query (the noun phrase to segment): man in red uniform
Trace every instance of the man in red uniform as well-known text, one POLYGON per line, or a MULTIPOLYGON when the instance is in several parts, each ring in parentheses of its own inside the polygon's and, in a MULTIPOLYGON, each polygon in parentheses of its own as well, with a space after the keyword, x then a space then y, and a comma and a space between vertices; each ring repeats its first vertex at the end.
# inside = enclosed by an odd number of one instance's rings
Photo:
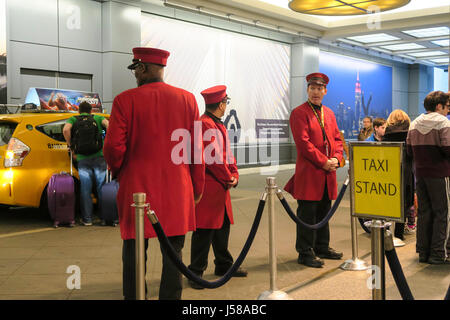
MULTIPOLYGON (((104 156, 114 176, 118 178, 120 185, 117 198, 121 236, 123 240, 123 291, 125 299, 135 299, 135 210, 130 206, 133 202, 133 193, 143 192, 147 193, 147 201, 155 212, 166 234, 180 257, 186 233, 195 230, 195 203, 200 200, 204 185, 204 164, 202 160, 201 130, 194 130, 194 122, 199 120, 199 111, 194 95, 186 91, 163 83, 164 69, 170 52, 151 48, 133 48, 134 57, 133 62, 128 68, 134 71, 138 87, 123 92, 115 97, 112 108, 110 123, 104 145, 104 156), (172 133, 181 130, 190 134, 195 158, 194 161, 172 161, 172 151, 179 141, 172 141, 172 133)), ((181 299, 182 287, 181 274, 163 251, 163 266, 159 296, 160 299, 181 299)), ((148 239, 156 235, 149 221, 145 218, 145 247, 148 248, 148 239)))
MULTIPOLYGON (((233 264, 233 259, 228 249, 228 244, 230 229, 230 224, 233 224, 233 216, 229 188, 237 186, 239 177, 236 161, 230 150, 227 130, 220 118, 224 116, 229 99, 226 92, 226 86, 220 85, 202 91, 206 106, 205 113, 201 116, 203 136, 204 154, 206 164, 205 183, 204 193, 201 200, 196 207, 196 224, 197 230, 192 234, 191 251, 191 263, 189 267, 197 275, 202 276, 207 267, 209 249, 212 244, 215 257, 215 275, 223 276, 233 264)), ((243 277, 247 276, 247 272, 239 268, 232 276, 243 277)), ((189 280, 191 287, 198 289, 204 288, 189 280)))
MULTIPOLYGON (((336 170, 343 157, 343 145, 333 112, 327 107, 322 105, 323 98, 327 92, 328 77, 322 73, 311 73, 306 78, 308 84, 307 89, 308 101, 299 106, 292 111, 290 118, 290 125, 296 145, 297 153, 296 167, 294 176, 290 179, 285 188, 298 202, 297 216, 303 221, 309 224, 321 222, 331 208, 331 201, 337 198, 336 170)), ((328 222, 324 227, 315 231, 297 224, 297 232, 296 249, 299 254, 298 263, 311 267, 321 268, 325 262, 319 258, 332 259, 342 259, 342 254, 329 247, 330 235, 328 222)))

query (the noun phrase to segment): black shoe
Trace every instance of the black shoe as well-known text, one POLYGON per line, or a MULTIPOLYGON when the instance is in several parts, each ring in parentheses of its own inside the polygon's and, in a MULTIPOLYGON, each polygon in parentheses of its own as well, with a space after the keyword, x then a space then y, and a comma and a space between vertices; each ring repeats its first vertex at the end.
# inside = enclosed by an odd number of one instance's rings
POLYGON ((302 255, 300 254, 298 258, 298 263, 301 264, 305 265, 309 267, 318 268, 323 268, 321 267, 325 264, 324 263, 321 259, 314 255, 302 255))
POLYGON ((445 259, 446 258, 438 257, 429 257, 428 262, 430 264, 438 265, 443 264, 450 264, 450 261, 445 259))
POLYGON ((422 263, 426 263, 428 262, 429 254, 425 253, 419 253, 419 262, 422 263))
MULTIPOLYGON (((241 268, 238 268, 232 276, 233 277, 247 277, 248 273, 247 271, 241 268)), ((228 270, 218 269, 216 267, 215 271, 215 275, 220 276, 221 276, 225 275, 228 270)))
POLYGON ((344 253, 338 252, 332 248, 329 248, 325 251, 317 251, 317 256, 323 259, 327 259, 338 260, 342 259, 344 253))

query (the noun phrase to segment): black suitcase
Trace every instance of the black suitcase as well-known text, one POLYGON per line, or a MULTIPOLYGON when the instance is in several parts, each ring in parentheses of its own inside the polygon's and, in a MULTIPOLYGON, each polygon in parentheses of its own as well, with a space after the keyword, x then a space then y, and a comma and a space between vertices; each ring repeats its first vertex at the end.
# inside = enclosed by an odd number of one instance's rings
POLYGON ((106 176, 106 182, 103 186, 101 190, 101 218, 105 224, 108 225, 117 226, 119 223, 118 211, 116 199, 119 187, 119 183, 115 180, 111 180, 111 175, 108 169, 106 176))

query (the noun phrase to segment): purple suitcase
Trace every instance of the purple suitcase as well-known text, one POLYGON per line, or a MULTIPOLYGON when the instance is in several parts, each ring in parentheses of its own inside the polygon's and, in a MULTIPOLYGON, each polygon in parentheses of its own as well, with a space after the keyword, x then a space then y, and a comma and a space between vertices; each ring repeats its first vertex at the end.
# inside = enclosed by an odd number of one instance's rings
MULTIPOLYGON (((54 223, 55 228, 62 224, 69 224, 72 228, 75 224, 75 196, 74 179, 71 174, 63 172, 59 174, 54 174, 51 178, 48 185, 47 192, 48 206, 50 215, 54 223)), ((72 170, 72 160, 71 162, 71 172, 72 170)))

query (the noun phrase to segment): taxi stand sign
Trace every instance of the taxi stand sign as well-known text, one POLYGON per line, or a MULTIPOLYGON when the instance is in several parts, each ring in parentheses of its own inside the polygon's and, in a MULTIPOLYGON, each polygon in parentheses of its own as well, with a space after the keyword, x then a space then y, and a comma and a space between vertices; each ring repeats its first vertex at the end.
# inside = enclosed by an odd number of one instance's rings
POLYGON ((388 220, 398 222, 404 222, 403 191, 403 184, 404 180, 402 158, 403 160, 404 142, 364 142, 349 142, 350 148, 350 179, 352 215, 363 218, 380 219, 388 220))

